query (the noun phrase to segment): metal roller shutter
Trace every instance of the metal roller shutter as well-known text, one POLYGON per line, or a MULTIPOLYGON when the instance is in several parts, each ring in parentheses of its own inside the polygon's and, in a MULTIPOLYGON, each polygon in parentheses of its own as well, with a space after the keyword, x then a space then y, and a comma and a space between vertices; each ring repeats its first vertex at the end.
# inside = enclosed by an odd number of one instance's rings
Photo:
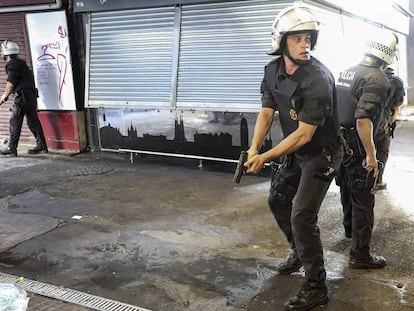
POLYGON ((197 5, 187 5, 182 7, 182 16, 177 97, 177 108, 186 109, 204 109, 218 111, 258 111, 260 107, 260 85, 263 74, 263 66, 272 59, 266 53, 271 47, 271 25, 278 12, 285 7, 292 4, 292 1, 257 0, 255 1, 243 1, 197 5))
POLYGON ((175 12, 175 7, 158 8, 91 13, 91 30, 89 64, 89 76, 88 107, 138 107, 143 108, 170 107, 171 99, 171 90, 175 12))
MULTIPOLYGON (((25 15, 23 12, 19 13, 6 13, 0 14, 0 44, 6 39, 12 40, 19 45, 19 56, 27 61, 28 64, 31 65, 31 58, 28 51, 27 38, 25 27, 25 15)), ((8 102, 0 106, 0 140, 9 138, 9 122, 10 114, 9 107, 10 109, 14 98, 10 98, 8 102)), ((5 87, 6 79, 6 75, 4 70, 6 62, 0 57, 0 94, 3 94, 5 87)), ((24 121, 21 134, 20 142, 26 143, 29 142, 34 141, 33 136, 24 121)), ((0 148, 2 148, 1 143, 0 148)))

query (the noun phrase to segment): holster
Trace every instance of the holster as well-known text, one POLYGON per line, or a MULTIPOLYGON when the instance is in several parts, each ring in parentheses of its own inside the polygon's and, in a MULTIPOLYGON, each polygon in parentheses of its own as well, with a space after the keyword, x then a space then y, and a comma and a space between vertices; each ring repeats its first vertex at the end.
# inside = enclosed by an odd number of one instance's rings
POLYGON ((355 127, 351 127, 353 128, 345 128, 343 132, 344 137, 345 141, 350 149, 351 149, 354 156, 358 156, 365 157, 365 150, 363 147, 362 142, 361 142, 357 131, 355 127))
POLYGON ((282 163, 282 167, 287 168, 291 167, 293 162, 294 156, 294 155, 292 152, 291 154, 287 154, 285 155, 282 163))

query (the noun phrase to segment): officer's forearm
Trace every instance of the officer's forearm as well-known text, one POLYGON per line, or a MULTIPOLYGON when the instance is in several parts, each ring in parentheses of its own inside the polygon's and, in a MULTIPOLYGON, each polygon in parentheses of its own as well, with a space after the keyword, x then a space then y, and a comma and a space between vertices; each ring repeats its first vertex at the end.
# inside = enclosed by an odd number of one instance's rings
POLYGON ((262 144, 265 137, 268 133, 270 129, 273 122, 274 112, 274 110, 269 108, 263 108, 260 112, 257 118, 255 126, 254 133, 251 145, 250 150, 256 152, 260 150, 262 144))
POLYGON ((5 98, 8 98, 13 91, 14 87, 14 85, 12 83, 8 82, 6 84, 5 90, 3 94, 4 99, 5 98))
POLYGON ((297 129, 285 138, 277 145, 273 148, 261 155, 265 158, 265 162, 269 162, 284 155, 292 153, 299 149, 307 143, 311 141, 314 134, 317 128, 317 126, 309 124, 303 122, 299 122, 299 125, 297 129))
POLYGON ((376 152, 375 147, 373 139, 373 126, 372 122, 369 118, 365 118, 363 119, 357 119, 357 122, 356 122, 358 134, 362 143, 366 153, 368 157, 375 158, 376 152))
POLYGON ((394 107, 393 113, 391 117, 390 122, 391 124, 395 122, 399 115, 401 110, 401 107, 399 106, 395 106, 397 107, 394 107))
POLYGON ((271 162, 271 161, 276 159, 282 156, 293 152, 300 148, 303 145, 298 142, 300 142, 300 138, 292 133, 292 134, 287 137, 284 139, 277 145, 271 149, 260 155, 263 157, 265 163, 271 162))

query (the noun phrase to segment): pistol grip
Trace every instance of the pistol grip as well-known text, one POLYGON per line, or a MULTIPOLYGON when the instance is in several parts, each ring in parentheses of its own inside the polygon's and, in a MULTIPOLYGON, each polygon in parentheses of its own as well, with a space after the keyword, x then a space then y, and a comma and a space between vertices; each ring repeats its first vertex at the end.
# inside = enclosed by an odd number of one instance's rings
POLYGON ((241 151, 239 158, 239 160, 234 174, 233 181, 233 182, 238 183, 240 183, 241 178, 244 173, 246 168, 244 166, 245 162, 247 161, 248 155, 246 151, 241 151))

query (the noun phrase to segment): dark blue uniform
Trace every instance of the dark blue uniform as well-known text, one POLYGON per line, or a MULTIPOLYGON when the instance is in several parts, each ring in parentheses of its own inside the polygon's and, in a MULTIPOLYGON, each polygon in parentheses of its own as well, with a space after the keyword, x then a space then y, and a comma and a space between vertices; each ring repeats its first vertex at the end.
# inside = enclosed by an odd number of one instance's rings
POLYGON ((345 139, 353 151, 353 154, 345 154, 336 183, 340 186, 341 199, 344 215, 343 224, 347 235, 352 234, 352 246, 350 252, 351 257, 361 260, 370 260, 370 244, 374 220, 374 210, 375 199, 373 191, 374 179, 369 177, 368 173, 362 164, 366 157, 366 154, 356 130, 356 119, 368 118, 372 121, 375 135, 380 127, 384 109, 385 101, 389 88, 389 84, 383 72, 378 68, 359 64, 341 73, 337 83, 338 108, 340 123, 345 129, 345 139))
POLYGON ((330 71, 316 59, 312 57, 309 64, 300 66, 292 76, 287 76, 282 57, 271 62, 266 66, 261 88, 262 96, 262 106, 271 108, 278 111, 283 134, 285 137, 297 129, 300 121, 318 126, 311 141, 299 149, 293 154, 287 156, 284 162, 273 174, 268 202, 271 210, 276 220, 291 246, 292 250, 297 253, 304 268, 307 280, 312 287, 325 287, 326 272, 324 266, 323 253, 317 221, 319 209, 331 182, 341 162, 343 153, 337 134, 339 126, 337 117, 336 104, 335 81, 330 71))
POLYGON ((26 116, 28 126, 35 137, 36 141, 36 148, 48 150, 47 149, 46 143, 42 127, 37 114, 37 91, 35 87, 34 79, 32 71, 27 65, 25 61, 17 57, 13 57, 7 63, 5 68, 7 76, 7 80, 14 85, 13 93, 15 96, 12 108, 12 114, 10 120, 10 130, 9 149, 15 151, 17 148, 23 122, 24 116, 26 116))

